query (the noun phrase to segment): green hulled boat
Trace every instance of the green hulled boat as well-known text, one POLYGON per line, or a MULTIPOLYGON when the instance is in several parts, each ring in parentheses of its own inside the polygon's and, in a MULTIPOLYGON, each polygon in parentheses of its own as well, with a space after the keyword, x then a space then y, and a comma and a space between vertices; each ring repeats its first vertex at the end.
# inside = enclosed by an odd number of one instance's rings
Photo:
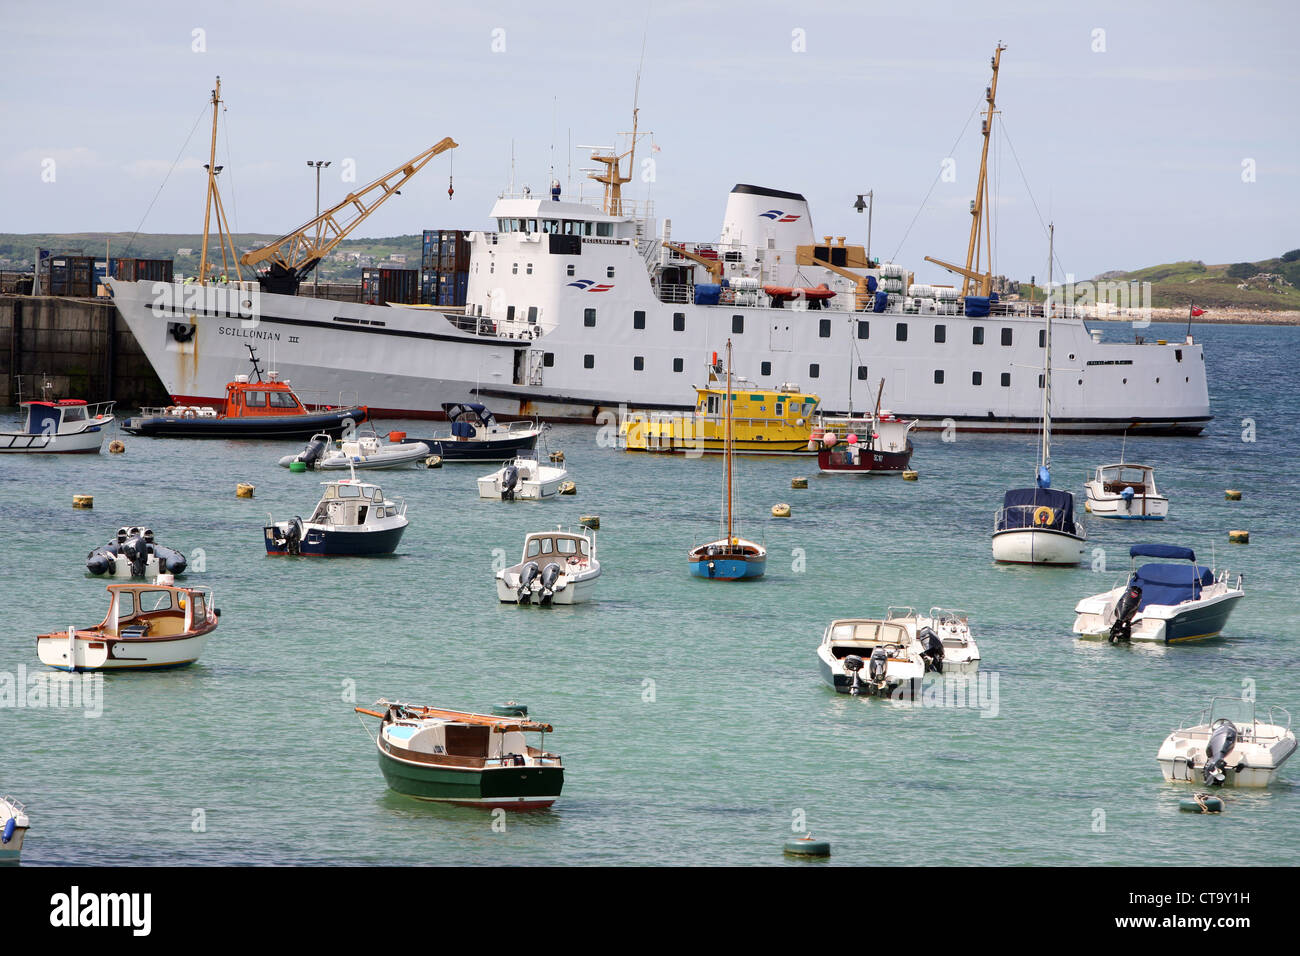
POLYGON ((469 713, 380 700, 373 709, 356 708, 357 712, 382 719, 375 741, 381 770, 390 789, 419 799, 465 805, 523 810, 550 807, 559 796, 563 785, 563 760, 540 746, 528 746, 525 733, 545 734, 554 729, 548 724, 531 721, 520 713, 507 716, 469 713))

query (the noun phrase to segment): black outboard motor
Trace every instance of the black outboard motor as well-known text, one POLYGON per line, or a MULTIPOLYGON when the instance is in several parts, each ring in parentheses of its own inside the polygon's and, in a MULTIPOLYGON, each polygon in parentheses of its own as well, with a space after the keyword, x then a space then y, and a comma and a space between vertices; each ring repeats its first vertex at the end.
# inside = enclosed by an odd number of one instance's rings
POLYGON ((133 528, 132 533, 121 546, 121 552, 129 561, 132 576, 138 577, 144 575, 148 558, 150 551, 150 547, 138 530, 133 528))
POLYGON ((300 555, 303 525, 301 517, 295 516, 293 520, 287 523, 284 534, 286 552, 290 555, 300 555))
POLYGON ((519 477, 518 468, 512 464, 507 464, 503 470, 501 479, 502 495, 502 500, 514 500, 519 477))
POLYGON ((848 655, 843 660, 844 669, 849 672, 852 678, 852 682, 850 688, 851 695, 858 696, 861 692, 861 686, 860 673, 866 663, 862 657, 857 655, 848 655))
POLYGON ((540 571, 536 562, 531 561, 524 565, 520 572, 519 579, 519 584, 517 590, 517 598, 522 602, 530 592, 532 583, 538 578, 540 571))
POLYGON ((1206 748, 1207 761, 1203 770, 1204 783, 1209 786, 1221 786, 1225 781, 1226 758, 1236 744, 1238 737, 1238 731, 1234 724, 1226 718, 1218 718, 1211 726, 1211 735, 1206 748))
POLYGON ((328 436, 315 436, 298 456, 298 460, 309 468, 314 467, 325 452, 328 436))
POLYGON ((872 652, 869 661, 869 680, 878 685, 882 685, 885 679, 888 663, 888 653, 884 647, 876 647, 872 652))
POLYGON ((562 572, 561 567, 555 563, 548 563, 541 573, 541 581, 542 589, 541 596, 543 604, 549 604, 554 595, 555 586, 562 572))
POLYGON ((1111 628, 1108 640, 1112 643, 1129 643, 1131 639, 1132 620, 1138 611, 1142 595, 1142 588, 1133 580, 1128 586, 1118 602, 1116 608, 1116 619, 1111 628))
POLYGON ((921 629, 917 636, 921 651, 920 655, 924 663, 925 672, 943 673, 944 648, 941 640, 933 629, 927 626, 921 629))

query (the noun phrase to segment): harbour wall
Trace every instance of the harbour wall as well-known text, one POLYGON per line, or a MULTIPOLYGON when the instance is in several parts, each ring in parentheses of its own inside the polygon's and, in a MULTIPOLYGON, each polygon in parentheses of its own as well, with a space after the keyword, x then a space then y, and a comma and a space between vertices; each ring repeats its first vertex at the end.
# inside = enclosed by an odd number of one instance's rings
POLYGON ((0 295, 0 403, 14 407, 19 401, 42 397, 44 383, 50 383, 50 398, 80 398, 91 402, 115 400, 120 412, 132 411, 142 405, 168 405, 169 395, 110 300, 0 295))

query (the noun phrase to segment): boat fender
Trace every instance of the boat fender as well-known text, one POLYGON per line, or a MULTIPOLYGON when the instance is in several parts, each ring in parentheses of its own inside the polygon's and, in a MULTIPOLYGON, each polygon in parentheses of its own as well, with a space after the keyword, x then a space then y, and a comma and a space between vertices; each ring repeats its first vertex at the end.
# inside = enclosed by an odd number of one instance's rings
POLYGON ((1211 735, 1206 747, 1207 760, 1203 770, 1203 778, 1206 786, 1222 786, 1226 778, 1226 759, 1235 746, 1238 738, 1238 731, 1234 724, 1226 718, 1218 718, 1211 726, 1211 735))
POLYGON ((1049 526, 1054 522, 1055 516, 1055 511, 1051 507, 1045 506, 1041 506, 1036 508, 1033 514, 1034 524, 1038 526, 1049 526))
POLYGON ((16 821, 14 817, 9 817, 5 823, 2 836, 0 836, 0 843, 6 844, 9 843, 16 829, 16 821))
POLYGON ((1142 589, 1134 580, 1129 585, 1117 603, 1115 609, 1116 619, 1111 628, 1108 639, 1109 643, 1129 643, 1131 639, 1131 631, 1132 621, 1140 606, 1142 594, 1142 589))
POLYGON ((1190 797, 1181 799, 1179 803, 1179 811, 1199 813, 1220 813, 1224 808, 1224 803, 1219 797, 1203 792, 1197 792, 1190 797))
POLYGON ((1134 489, 1130 486, 1126 486, 1121 493, 1121 498, 1127 503, 1131 503, 1135 495, 1134 489))

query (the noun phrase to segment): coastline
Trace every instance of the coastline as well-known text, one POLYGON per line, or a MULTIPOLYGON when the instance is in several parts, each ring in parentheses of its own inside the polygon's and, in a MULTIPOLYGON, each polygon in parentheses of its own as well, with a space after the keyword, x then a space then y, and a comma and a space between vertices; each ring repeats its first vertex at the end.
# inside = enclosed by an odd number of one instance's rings
MULTIPOLYGON (((1293 326, 1300 325, 1300 310, 1266 310, 1226 308, 1206 309, 1204 314, 1191 319, 1193 324, 1224 324, 1293 326)), ((1151 308, 1151 321, 1159 323, 1185 323, 1189 320, 1187 310, 1174 308, 1151 308)), ((1117 315, 1090 317, 1089 321, 1113 323, 1132 323, 1132 316, 1117 315)))

